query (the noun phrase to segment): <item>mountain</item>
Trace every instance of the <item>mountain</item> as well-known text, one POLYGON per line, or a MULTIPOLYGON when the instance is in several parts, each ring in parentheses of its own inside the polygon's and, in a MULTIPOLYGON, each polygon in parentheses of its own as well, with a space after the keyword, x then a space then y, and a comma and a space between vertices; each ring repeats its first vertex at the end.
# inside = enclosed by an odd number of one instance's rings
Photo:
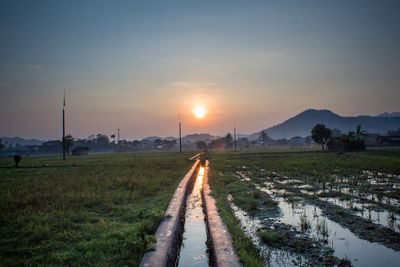
POLYGON ((15 146, 15 144, 19 144, 23 146, 28 145, 40 145, 47 141, 42 140, 32 139, 26 139, 18 137, 0 137, 2 144, 8 143, 6 144, 13 144, 11 145, 15 146))
POLYGON ((378 117, 400 117, 400 112, 395 112, 391 113, 385 112, 383 113, 378 115, 378 117))
MULTIPOLYGON (((295 136, 299 136, 303 137, 311 135, 311 130, 317 123, 321 123, 330 128, 335 128, 341 130, 342 132, 355 131, 356 128, 360 123, 362 130, 372 133, 386 134, 390 130, 395 130, 400 128, 400 117, 384 116, 379 115, 377 116, 367 116, 345 117, 340 116, 329 110, 322 110, 308 109, 289 119, 280 124, 276 125, 265 130, 269 137, 276 139, 284 138, 289 139, 295 136)), ((249 135, 250 140, 253 140, 259 137, 261 131, 249 135)))

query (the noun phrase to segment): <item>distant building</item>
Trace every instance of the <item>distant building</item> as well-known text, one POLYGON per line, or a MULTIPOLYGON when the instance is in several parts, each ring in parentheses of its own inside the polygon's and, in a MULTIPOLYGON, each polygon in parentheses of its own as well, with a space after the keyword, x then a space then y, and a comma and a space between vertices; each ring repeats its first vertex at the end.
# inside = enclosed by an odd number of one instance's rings
POLYGON ((381 136, 377 137, 377 144, 383 146, 400 146, 400 136, 381 136))
POLYGON ((83 155, 88 155, 89 147, 77 147, 73 149, 72 150, 72 155, 78 156, 83 155))

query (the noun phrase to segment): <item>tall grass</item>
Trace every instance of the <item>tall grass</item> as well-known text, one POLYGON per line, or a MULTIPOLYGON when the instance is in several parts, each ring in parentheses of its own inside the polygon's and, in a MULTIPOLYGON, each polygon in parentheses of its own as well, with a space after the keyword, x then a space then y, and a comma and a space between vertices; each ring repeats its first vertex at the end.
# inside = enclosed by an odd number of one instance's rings
POLYGON ((2 264, 7 265, 100 265, 104 266, 125 265, 138 265, 144 253, 155 237, 153 235, 160 221, 177 185, 193 163, 188 160, 189 155, 167 154, 151 154, 104 154, 85 157, 72 157, 64 162, 58 157, 42 157, 22 158, 19 168, 13 168, 13 159, 0 159, 0 253, 2 264))

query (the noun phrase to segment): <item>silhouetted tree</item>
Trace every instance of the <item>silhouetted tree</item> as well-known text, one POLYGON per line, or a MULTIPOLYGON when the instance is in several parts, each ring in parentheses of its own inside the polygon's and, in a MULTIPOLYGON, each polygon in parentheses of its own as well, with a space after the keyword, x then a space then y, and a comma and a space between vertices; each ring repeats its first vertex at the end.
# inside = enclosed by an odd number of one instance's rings
POLYGON ((101 145, 105 145, 109 144, 110 140, 107 135, 101 134, 97 134, 96 137, 96 142, 101 145))
POLYGON ((229 148, 228 149, 233 147, 233 138, 231 134, 229 133, 225 136, 224 140, 225 138, 224 142, 225 148, 229 148))
POLYGON ((355 135, 358 140, 363 139, 368 136, 368 133, 365 131, 361 130, 361 125, 359 125, 361 124, 357 125, 355 135))
POLYGON ((115 143, 115 140, 116 136, 117 135, 113 134, 111 135, 110 136, 112 140, 113 138, 113 143, 115 143))
POLYGON ((331 131, 331 136, 334 137, 340 137, 342 133, 341 130, 337 129, 338 128, 333 128, 331 131))
POLYGON ((62 148, 62 144, 61 140, 49 140, 51 141, 44 142, 40 147, 40 151, 46 153, 56 153, 61 152, 62 148))
POLYGON ((155 139, 153 143, 155 148, 162 148, 162 140, 160 139, 155 139))
POLYGON ((327 129, 324 124, 316 124, 312 130, 311 132, 312 136, 312 138, 316 143, 321 145, 323 151, 325 150, 325 146, 327 142, 331 137, 331 131, 328 127, 327 129))
POLYGON ((216 139, 211 141, 208 146, 210 149, 223 150, 224 148, 224 143, 223 139, 225 138, 218 138, 216 139))
POLYGON ((1 151, 3 147, 5 147, 4 143, 3 145, 1 138, 0 140, 0 149, 1 151))
POLYGON ((67 155, 71 154, 69 152, 70 150, 73 146, 74 139, 72 135, 68 134, 69 135, 65 136, 65 143, 67 155))
POLYGON ((202 141, 199 141, 196 143, 197 149, 202 150, 203 150, 207 149, 207 145, 206 142, 202 141))
POLYGON ((392 136, 396 136, 400 135, 400 128, 396 129, 398 130, 391 130, 387 132, 387 135, 392 136))
POLYGON ((136 140, 134 140, 131 142, 133 147, 135 150, 140 149, 140 141, 136 140))

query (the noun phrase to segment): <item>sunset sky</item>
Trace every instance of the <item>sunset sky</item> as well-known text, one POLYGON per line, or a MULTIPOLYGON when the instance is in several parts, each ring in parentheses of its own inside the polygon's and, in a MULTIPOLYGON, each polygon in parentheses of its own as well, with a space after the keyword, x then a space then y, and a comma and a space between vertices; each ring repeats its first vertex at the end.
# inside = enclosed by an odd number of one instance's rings
POLYGON ((183 134, 200 133, 225 134, 232 130, 235 120, 239 132, 243 134, 251 133, 281 122, 308 108, 327 109, 344 116, 375 115, 384 112, 400 111, 400 1, 322 1, 0 1, 0 136, 15 136, 44 139, 61 139, 62 93, 66 90, 67 133, 79 138, 86 138, 91 134, 102 133, 110 135, 121 128, 121 137, 130 140, 152 135, 164 136, 177 136, 179 113, 183 124, 183 134), (205 116, 200 119, 195 117, 192 111, 199 104, 207 110, 205 116))

